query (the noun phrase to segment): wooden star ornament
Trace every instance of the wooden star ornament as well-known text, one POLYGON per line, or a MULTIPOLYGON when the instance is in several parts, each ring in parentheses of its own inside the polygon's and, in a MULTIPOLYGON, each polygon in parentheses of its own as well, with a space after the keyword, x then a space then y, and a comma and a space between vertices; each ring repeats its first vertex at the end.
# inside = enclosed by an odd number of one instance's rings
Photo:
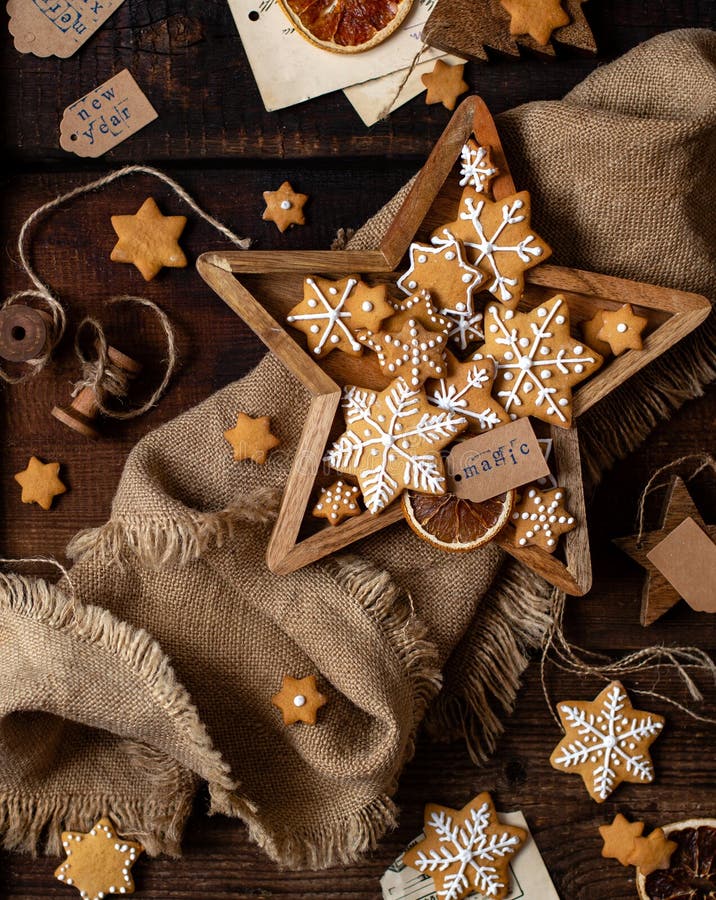
POLYGON ((284 675, 281 690, 272 697, 272 704, 281 710, 285 726, 301 721, 309 725, 316 725, 318 710, 327 703, 327 697, 318 691, 316 683, 316 677, 312 675, 299 679, 284 675))
POLYGON ((154 200, 150 196, 142 205, 135 215, 116 215, 111 217, 112 226, 119 239, 110 255, 111 261, 134 264, 146 281, 152 280, 163 267, 186 267, 187 260, 178 242, 187 221, 186 216, 163 216, 154 200))
POLYGON ((144 848, 140 843, 129 841, 117 835, 114 825, 109 818, 102 817, 88 833, 67 831, 62 833, 62 843, 67 858, 55 871, 55 877, 60 881, 79 890, 82 900, 101 900, 109 894, 133 894, 135 889, 131 869, 144 848))
POLYGON ((693 519, 712 541, 716 541, 716 525, 705 524, 683 480, 678 476, 674 476, 669 483, 661 510, 658 529, 641 535, 635 535, 614 539, 614 543, 646 570, 641 596, 641 610, 640 619, 642 626, 646 627, 659 619, 681 599, 680 594, 650 560, 647 555, 678 526, 688 518, 693 519))
POLYGON ((14 475, 16 482, 21 485, 22 489, 21 499, 24 504, 36 503, 44 510, 50 510, 54 498, 66 492, 67 488, 59 478, 60 462, 43 463, 37 458, 32 455, 25 470, 14 475))
POLYGON ((425 101, 428 105, 440 103, 450 111, 454 110, 459 96, 469 90, 469 85, 463 80, 464 64, 454 65, 447 64, 441 60, 437 60, 432 72, 423 74, 421 79, 427 90, 425 101))

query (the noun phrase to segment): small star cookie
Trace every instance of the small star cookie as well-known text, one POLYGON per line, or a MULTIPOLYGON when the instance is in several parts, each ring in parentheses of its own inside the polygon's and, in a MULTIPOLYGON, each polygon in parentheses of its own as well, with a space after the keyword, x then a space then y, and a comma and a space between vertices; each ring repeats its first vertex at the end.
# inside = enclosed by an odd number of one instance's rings
POLYGON ((438 897, 455 900, 476 894, 496 900, 504 900, 509 894, 509 861, 527 839, 527 833, 524 829, 499 822, 490 793, 483 792, 459 811, 432 803, 426 805, 424 813, 424 837, 404 854, 404 864, 433 879, 438 897))
POLYGON ((36 503, 44 510, 50 510, 54 498, 66 492, 67 488, 59 478, 60 463, 54 462, 45 464, 33 455, 29 461, 26 469, 14 475, 15 481, 22 486, 21 501, 27 504, 36 503))
POLYGON ((502 423, 510 422, 510 418, 498 402, 491 397, 491 390, 495 372, 494 362, 487 358, 477 361, 460 362, 447 350, 446 355, 446 376, 440 379, 430 380, 426 383, 426 392, 430 403, 445 411, 464 416, 468 421, 468 430, 478 432, 490 430, 502 423))
POLYGON ((394 314, 395 310, 386 299, 386 285, 371 287, 354 276, 348 276, 337 281, 316 277, 309 277, 304 280, 304 299, 291 309, 287 316, 287 322, 306 335, 309 351, 320 359, 333 350, 340 350, 352 356, 360 356, 363 349, 356 336, 361 329, 378 331, 383 321, 394 314))
POLYGON ((604 310, 601 315, 602 325, 596 336, 598 340, 606 342, 610 347, 612 353, 617 356, 629 349, 642 350, 641 334, 648 323, 647 319, 636 315, 630 304, 624 304, 619 310, 604 310))
POLYGON ((428 331, 442 333, 447 336, 451 326, 450 320, 439 312, 432 300, 429 292, 422 290, 399 303, 391 303, 393 312, 391 316, 382 323, 381 330, 388 332, 399 332, 409 320, 414 319, 428 331))
POLYGON ((597 336, 603 325, 603 310, 599 309, 591 319, 584 320, 581 324, 581 333, 587 345, 604 357, 611 355, 611 346, 605 341, 599 340, 597 336))
POLYGON ((628 864, 636 866, 641 874, 646 877, 655 871, 669 868, 671 857, 678 847, 677 843, 666 838, 662 828, 656 828, 646 837, 637 836, 634 841, 631 853, 628 860, 628 864))
POLYGON ((440 103, 447 109, 451 111, 455 109, 457 97, 469 90, 469 86, 463 79, 464 64, 454 65, 447 64, 441 60, 437 60, 432 72, 423 74, 421 80, 427 90, 425 102, 429 105, 440 103))
POLYGON ((273 222, 281 233, 285 232, 291 225, 305 225, 305 220, 303 208, 308 199, 308 195, 294 192, 290 182, 286 181, 276 190, 262 192, 266 207, 261 219, 273 222))
POLYGON ((178 242, 187 221, 186 216, 164 216, 160 210, 152 197, 146 199, 135 215, 115 215, 111 217, 112 226, 119 239, 110 256, 111 261, 134 264, 146 281, 152 280, 163 267, 175 267, 182 268, 187 266, 187 260, 178 242))
POLYGON ((67 858, 55 871, 55 877, 60 881, 77 889, 80 893, 82 900, 100 900, 110 894, 133 894, 135 889, 131 869, 144 848, 140 843, 129 841, 118 836, 110 819, 102 817, 88 833, 74 832, 61 832, 62 843, 67 858))
POLYGON ((642 821, 632 823, 621 814, 617 814, 610 825, 603 825, 599 827, 599 832, 603 840, 603 846, 601 854, 603 858, 612 858, 617 860, 624 866, 631 864, 629 859, 634 847, 635 839, 641 837, 645 825, 642 821))
POLYGON ((373 334, 370 330, 363 332, 358 336, 361 342, 375 351, 382 372, 391 377, 401 374, 412 388, 417 387, 430 377, 439 377, 445 373, 444 349, 446 340, 445 335, 427 330, 415 319, 410 318, 398 332, 373 334))
POLYGON ((554 553, 557 547, 559 536, 576 528, 576 520, 563 505, 564 489, 560 487, 550 490, 544 491, 537 487, 525 488, 520 500, 515 506, 512 513, 512 522, 515 528, 515 544, 521 547, 531 545, 537 546, 549 553, 554 553))
POLYGON ((545 46, 549 43, 553 31, 558 28, 570 23, 570 17, 562 8, 559 0, 499 0, 511 17, 510 34, 514 36, 528 34, 540 45, 545 46))
POLYGON ((281 710, 285 726, 300 721, 310 725, 316 725, 317 711, 327 703, 327 698, 317 690, 316 677, 312 675, 299 679, 286 675, 283 678, 281 690, 272 696, 271 703, 281 710))
POLYGON ((233 449, 233 457, 235 461, 250 459, 259 464, 264 465, 269 452, 280 444, 280 439, 270 432, 270 416, 252 418, 243 412, 239 412, 235 427, 224 432, 224 436, 233 449))
POLYGON ((580 775, 591 797, 597 802, 603 802, 621 782, 650 783, 655 777, 648 749, 663 729, 664 719, 659 715, 634 709, 626 692, 620 682, 614 680, 592 701, 563 701, 556 706, 565 734, 551 755, 550 762, 555 769, 580 775))
POLYGON ((460 172, 461 178, 459 182, 461 187, 469 186, 479 193, 489 189, 490 182, 499 172, 492 162, 490 155, 490 148, 486 148, 478 144, 474 139, 470 138, 461 149, 460 166, 460 172))
POLYGON ((357 486, 338 480, 328 487, 322 489, 317 502, 312 511, 314 517, 327 519, 330 525, 337 526, 344 518, 358 516, 362 513, 358 500, 360 491, 357 486))

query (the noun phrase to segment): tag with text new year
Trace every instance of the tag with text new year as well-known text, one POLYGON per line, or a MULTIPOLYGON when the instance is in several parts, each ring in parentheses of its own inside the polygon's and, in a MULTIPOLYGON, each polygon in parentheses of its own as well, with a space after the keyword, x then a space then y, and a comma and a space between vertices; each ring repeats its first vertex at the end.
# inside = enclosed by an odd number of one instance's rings
POLYGON ((67 58, 74 54, 125 0, 9 0, 7 10, 10 15, 9 29, 14 39, 15 48, 21 53, 31 53, 39 58, 52 56, 67 58))
POLYGON ((125 69, 74 103, 65 110, 60 127, 60 146, 65 150, 81 157, 99 157, 138 131, 157 117, 157 113, 139 87, 129 71, 125 69))
POLYGON ((461 498, 479 502, 489 499, 511 489, 536 480, 549 474, 549 467, 528 418, 522 418, 471 439, 460 442, 453 447, 446 461, 447 479, 447 490, 461 498))

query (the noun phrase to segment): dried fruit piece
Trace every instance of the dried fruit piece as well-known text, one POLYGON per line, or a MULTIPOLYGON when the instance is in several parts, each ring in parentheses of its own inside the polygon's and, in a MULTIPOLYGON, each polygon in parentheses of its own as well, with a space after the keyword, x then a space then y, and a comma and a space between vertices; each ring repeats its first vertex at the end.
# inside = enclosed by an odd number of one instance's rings
POLYGON ((450 492, 439 496, 408 492, 403 495, 402 503, 405 519, 416 534, 431 545, 450 552, 461 552, 474 549, 491 541, 508 522, 514 501, 515 491, 511 490, 496 497, 479 503, 460 498, 450 492))
POLYGON ((330 51, 341 53, 353 53, 366 50, 382 42, 398 28, 412 7, 412 0, 280 0, 282 8, 298 32, 313 44, 330 51))
POLYGON ((663 826, 664 834, 678 845, 672 856, 669 868, 653 872, 645 877, 637 871, 636 884, 640 900, 716 900, 716 819, 692 819, 663 826))

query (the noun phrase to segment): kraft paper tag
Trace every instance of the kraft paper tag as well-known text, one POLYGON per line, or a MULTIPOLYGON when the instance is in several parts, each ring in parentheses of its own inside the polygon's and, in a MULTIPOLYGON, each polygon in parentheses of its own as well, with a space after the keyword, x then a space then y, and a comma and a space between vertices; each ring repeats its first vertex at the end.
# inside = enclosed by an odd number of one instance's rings
POLYGON ((60 127, 60 146, 65 150, 82 157, 99 157, 157 118, 157 113, 139 87, 129 71, 125 69, 68 107, 64 112, 60 127))
POLYGON ((21 53, 31 53, 39 57, 57 56, 63 58, 70 57, 87 41, 125 0, 8 0, 7 9, 10 16, 9 29, 14 39, 15 48, 21 53))
POLYGON ((716 613, 716 545, 691 517, 688 517, 648 553, 647 557, 681 596, 694 610, 716 613))
POLYGON ((527 418, 521 418, 471 439, 458 443, 451 451, 446 461, 447 479, 447 489, 461 498, 479 502, 496 496, 501 493, 548 475, 550 470, 541 447, 527 418))

